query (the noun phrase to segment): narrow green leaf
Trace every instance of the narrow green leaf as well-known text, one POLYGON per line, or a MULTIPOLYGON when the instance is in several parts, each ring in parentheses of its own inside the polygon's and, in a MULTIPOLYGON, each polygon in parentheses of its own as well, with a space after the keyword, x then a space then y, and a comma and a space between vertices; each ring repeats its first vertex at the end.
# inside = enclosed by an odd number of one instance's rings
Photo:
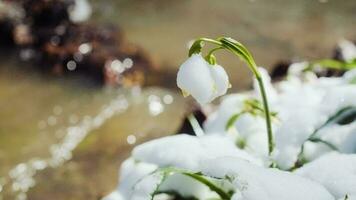
POLYGON ((322 143, 329 147, 330 148, 336 151, 338 151, 338 148, 336 146, 329 142, 321 139, 319 138, 310 138, 309 141, 317 143, 322 143))
POLYGON ((244 114, 244 112, 240 112, 240 113, 235 114, 231 116, 226 124, 225 129, 226 131, 230 129, 230 128, 234 126, 235 123, 242 114, 244 114))
POLYGON ((166 179, 170 176, 176 174, 181 174, 189 177, 205 185, 211 190, 215 192, 219 195, 222 200, 230 200, 231 196, 230 194, 226 192, 222 189, 209 180, 208 180, 206 176, 205 176, 200 173, 196 173, 181 169, 179 169, 170 167, 168 168, 162 168, 155 172, 158 173, 163 173, 162 179, 160 181, 155 191, 152 192, 152 196, 151 200, 153 200, 154 196, 163 192, 159 192, 159 188, 166 179))
POLYGON ((198 54, 200 53, 203 46, 203 41, 199 40, 196 40, 192 45, 189 50, 189 57, 193 55, 194 54, 198 54))
POLYGON ((230 200, 231 196, 223 190, 207 179, 204 176, 193 173, 189 173, 185 172, 184 174, 202 183, 208 187, 209 187, 209 189, 215 192, 224 200, 230 200))

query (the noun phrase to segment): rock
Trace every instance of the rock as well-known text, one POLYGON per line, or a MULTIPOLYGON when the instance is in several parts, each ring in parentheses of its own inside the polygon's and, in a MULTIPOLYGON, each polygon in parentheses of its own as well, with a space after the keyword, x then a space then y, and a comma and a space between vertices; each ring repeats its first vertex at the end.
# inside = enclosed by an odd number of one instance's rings
MULTIPOLYGON (((20 19, 16 19, 9 17, 4 17, 0 18, 0 35, 7 44, 19 50, 20 57, 24 62, 33 61, 43 71, 60 76, 75 75, 77 74, 86 76, 95 81, 105 85, 122 86, 140 85, 144 84, 146 75, 148 71, 153 70, 155 66, 146 52, 138 46, 128 42, 121 29, 113 26, 99 26, 95 24, 85 23, 75 23, 79 20, 72 21, 70 17, 70 11, 74 5, 76 9, 82 10, 77 6, 89 6, 85 4, 70 0, 23 0, 18 2, 18 6, 24 9, 24 14, 20 19)), ((80 22, 84 22, 81 18, 80 22)))

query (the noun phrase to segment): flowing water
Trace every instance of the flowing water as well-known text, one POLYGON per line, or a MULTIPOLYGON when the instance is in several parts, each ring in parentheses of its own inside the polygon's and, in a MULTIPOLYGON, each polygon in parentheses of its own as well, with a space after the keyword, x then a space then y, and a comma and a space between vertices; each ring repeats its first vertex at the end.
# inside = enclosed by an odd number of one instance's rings
POLYGON ((3 199, 25 199, 27 191, 37 184, 40 189, 40 193, 36 193, 36 187, 30 193, 30 199, 49 199, 54 191, 59 193, 56 197, 60 199, 84 199, 85 196, 76 196, 75 188, 79 194, 85 194, 89 197, 104 195, 103 191, 108 192, 107 183, 113 185, 116 181, 118 162, 128 155, 129 149, 137 142, 141 142, 150 138, 172 133, 179 125, 184 109, 174 109, 174 106, 184 108, 183 102, 176 94, 164 89, 154 88, 147 88, 143 90, 139 87, 135 87, 127 89, 103 88, 96 88, 89 85, 78 84, 81 80, 48 79, 33 71, 20 69, 15 59, 10 58, 8 62, 3 58, 3 62, 0 67, 0 127, 0 181, 3 199), (83 193, 84 188, 92 186, 87 181, 94 183, 95 190, 88 190, 83 193), (69 174, 61 176, 61 172, 69 174), (112 180, 107 179, 112 176, 112 180), (67 188, 63 192, 62 188, 67 188), (80 180, 84 178, 88 180, 80 180), (80 179, 77 183, 76 179, 80 179))
MULTIPOLYGON (((356 23, 356 2, 351 0, 336 1, 336 0, 323 1, 303 0, 298 1, 284 0, 249 0, 228 0, 224 1, 206 0, 179 1, 147 0, 109 0, 107 1, 92 1, 94 8, 93 23, 113 23, 122 27, 130 41, 140 44, 164 67, 159 70, 171 74, 172 80, 159 77, 161 87, 139 88, 101 88, 82 78, 74 77, 64 79, 40 74, 30 65, 19 62, 16 54, 5 54, 3 48, 0 51, 0 200, 23 199, 45 200, 50 199, 98 199, 115 188, 118 175, 117 171, 121 161, 127 157, 134 145, 153 138, 174 133, 179 126, 187 106, 181 95, 168 86, 174 85, 174 75, 179 64, 186 56, 188 41, 196 37, 228 35, 238 39, 245 43, 254 54, 257 62, 269 67, 280 59, 316 59, 328 56, 338 40, 344 37, 356 39, 354 27, 356 23)), ((223 63, 229 72, 237 75, 231 77, 234 89, 247 87, 251 80, 246 69, 233 57, 223 54, 218 54, 218 61, 224 59, 223 63)))

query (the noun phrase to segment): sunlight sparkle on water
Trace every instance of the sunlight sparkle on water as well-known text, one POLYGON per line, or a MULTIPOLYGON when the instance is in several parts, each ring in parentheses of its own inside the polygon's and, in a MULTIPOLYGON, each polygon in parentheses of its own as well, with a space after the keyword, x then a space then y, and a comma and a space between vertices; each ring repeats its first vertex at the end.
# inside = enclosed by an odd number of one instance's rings
POLYGON ((127 136, 127 143, 131 145, 135 144, 136 142, 136 136, 132 135, 128 135, 130 136, 127 136))
POLYGON ((148 100, 149 113, 153 116, 156 116, 163 112, 164 108, 163 103, 162 105, 161 101, 160 97, 159 97, 155 95, 149 95, 148 100))

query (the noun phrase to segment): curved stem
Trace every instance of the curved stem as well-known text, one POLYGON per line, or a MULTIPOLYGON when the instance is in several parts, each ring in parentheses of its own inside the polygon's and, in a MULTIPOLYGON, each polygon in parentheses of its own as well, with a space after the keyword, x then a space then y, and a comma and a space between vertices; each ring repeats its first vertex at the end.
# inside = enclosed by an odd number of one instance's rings
POLYGON ((258 83, 263 103, 265 114, 266 122, 266 126, 268 137, 268 150, 270 156, 273 151, 274 147, 274 142, 272 128, 271 119, 266 91, 264 85, 261 74, 259 72, 250 52, 241 44, 236 41, 229 38, 221 38, 220 40, 225 48, 244 60, 248 65, 250 69, 254 75, 258 83))
POLYGON ((271 118, 266 93, 263 82, 261 77, 257 78, 256 76, 257 82, 258 80, 259 87, 261 94, 263 102, 265 113, 266 121, 266 125, 268 137, 268 150, 270 156, 274 149, 274 143, 272 129, 271 118))
POLYGON ((206 42, 214 44, 218 46, 218 48, 214 48, 211 52, 215 51, 221 48, 223 48, 229 51, 240 58, 247 63, 250 70, 251 70, 255 77, 258 83, 263 103, 265 114, 266 122, 266 126, 268 138, 268 151, 270 156, 273 151, 274 147, 274 142, 272 128, 271 119, 266 91, 264 85, 260 72, 259 72, 256 64, 251 54, 244 45, 233 39, 229 38, 221 37, 216 40, 207 38, 201 38, 197 39, 195 43, 199 43, 202 47, 201 42, 206 42))

